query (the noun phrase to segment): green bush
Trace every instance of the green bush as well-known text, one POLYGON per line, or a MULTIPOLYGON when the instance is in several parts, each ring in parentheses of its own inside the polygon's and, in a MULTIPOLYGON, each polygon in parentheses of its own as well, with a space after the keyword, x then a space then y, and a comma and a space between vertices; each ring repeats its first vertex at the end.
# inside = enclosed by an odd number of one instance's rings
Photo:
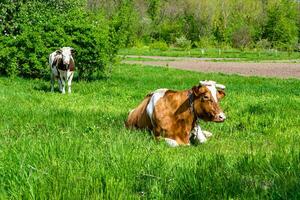
POLYGON ((162 51, 164 51, 168 50, 169 47, 168 46, 166 42, 162 41, 155 41, 157 42, 152 42, 154 43, 150 44, 150 49, 158 49, 162 51))
POLYGON ((184 36, 180 36, 182 37, 176 38, 176 46, 185 50, 187 50, 191 49, 191 40, 189 40, 184 36))
POLYGON ((194 42, 195 46, 199 48, 211 48, 216 46, 215 38, 212 36, 204 36, 202 37, 201 38, 200 36, 199 41, 194 42))
MULTIPOLYGON (((98 77, 105 76, 107 72, 105 67, 112 61, 117 51, 118 45, 113 44, 114 40, 112 38, 118 36, 111 34, 109 22, 100 14, 90 12, 85 9, 85 0, 77 0, 75 4, 70 4, 71 1, 63 1, 57 4, 54 0, 46 3, 41 0, 39 1, 27 1, 27 2, 11 8, 14 9, 18 8, 19 14, 15 16, 13 23, 7 23, 1 27, 0 43, 4 48, 0 48, 0 73, 9 76, 18 76, 34 78, 38 77, 49 77, 48 57, 50 53, 59 48, 65 46, 72 46, 76 51, 75 56, 75 62, 79 78, 84 79, 88 79, 92 77, 98 77)), ((11 11, 2 13, 7 15, 11 11)), ((9 4, 15 5, 14 1, 9 4)))
POLYGON ((233 32, 232 37, 232 46, 236 48, 243 49, 250 44, 252 40, 250 32, 248 27, 242 27, 233 32))

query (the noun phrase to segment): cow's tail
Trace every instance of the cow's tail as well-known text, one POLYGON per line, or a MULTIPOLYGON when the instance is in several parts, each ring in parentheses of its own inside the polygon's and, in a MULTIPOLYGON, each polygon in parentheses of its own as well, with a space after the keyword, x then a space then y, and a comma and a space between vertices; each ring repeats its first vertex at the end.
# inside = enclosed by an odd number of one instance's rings
POLYGON ((126 128, 132 128, 145 129, 152 130, 152 124, 150 119, 148 115, 146 110, 147 108, 147 106, 152 96, 152 93, 149 93, 144 99, 137 107, 129 112, 127 120, 126 119, 125 124, 126 128))

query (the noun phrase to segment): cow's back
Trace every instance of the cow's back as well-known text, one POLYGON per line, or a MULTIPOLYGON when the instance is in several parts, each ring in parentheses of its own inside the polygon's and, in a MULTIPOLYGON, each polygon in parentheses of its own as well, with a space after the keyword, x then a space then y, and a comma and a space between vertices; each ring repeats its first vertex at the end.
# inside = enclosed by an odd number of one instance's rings
POLYGON ((129 128, 147 129, 152 130, 152 124, 150 119, 147 113, 147 107, 152 95, 153 94, 148 94, 144 99, 136 108, 131 111, 130 112, 126 121, 125 124, 126 127, 129 128))

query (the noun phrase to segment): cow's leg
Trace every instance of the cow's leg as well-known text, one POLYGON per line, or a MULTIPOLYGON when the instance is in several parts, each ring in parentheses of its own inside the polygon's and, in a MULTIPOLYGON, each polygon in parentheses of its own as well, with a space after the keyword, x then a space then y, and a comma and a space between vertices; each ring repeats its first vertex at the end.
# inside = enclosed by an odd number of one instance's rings
POLYGON ((51 92, 54 92, 54 80, 55 78, 53 73, 51 71, 51 81, 50 79, 51 87, 51 92))
POLYGON ((60 77, 60 76, 57 78, 59 87, 59 91, 62 92, 62 81, 60 77))
POLYGON ((167 144, 172 147, 176 147, 179 146, 179 145, 176 140, 175 140, 168 138, 164 138, 167 144))
POLYGON ((212 133, 208 131, 203 131, 205 130, 202 131, 206 138, 208 138, 212 136, 212 133))
POLYGON ((68 71, 67 73, 68 81, 67 79, 68 83, 68 93, 71 93, 71 85, 73 77, 74 72, 72 71, 68 71))
POLYGON ((61 89, 62 94, 65 94, 65 87, 66 73, 65 71, 60 71, 60 75, 61 89))
POLYGON ((200 143, 201 145, 201 143, 205 143, 207 140, 206 136, 205 135, 201 129, 202 128, 198 125, 197 124, 191 132, 190 141, 191 143, 196 145, 200 143))

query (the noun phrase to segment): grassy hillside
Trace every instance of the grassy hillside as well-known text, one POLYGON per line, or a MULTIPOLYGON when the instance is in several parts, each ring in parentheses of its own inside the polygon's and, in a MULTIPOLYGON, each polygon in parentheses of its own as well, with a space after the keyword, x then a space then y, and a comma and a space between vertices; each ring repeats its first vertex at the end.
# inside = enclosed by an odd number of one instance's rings
POLYGON ((110 80, 101 80, 94 82, 73 82, 73 95, 62 95, 58 93, 50 93, 50 83, 42 80, 32 80, 0 78, 0 199, 138 199, 142 198, 155 199, 300 199, 300 80, 285 80, 217 74, 208 74, 162 68, 121 65, 115 67, 110 80), (215 136, 205 144, 195 147, 170 148, 162 142, 156 142, 145 132, 126 130, 123 125, 127 112, 139 103, 147 93, 155 89, 165 87, 179 90, 190 88, 203 79, 215 80, 227 86, 227 95, 221 104, 228 117, 227 121, 221 124, 200 122, 203 129, 211 131, 215 136))

